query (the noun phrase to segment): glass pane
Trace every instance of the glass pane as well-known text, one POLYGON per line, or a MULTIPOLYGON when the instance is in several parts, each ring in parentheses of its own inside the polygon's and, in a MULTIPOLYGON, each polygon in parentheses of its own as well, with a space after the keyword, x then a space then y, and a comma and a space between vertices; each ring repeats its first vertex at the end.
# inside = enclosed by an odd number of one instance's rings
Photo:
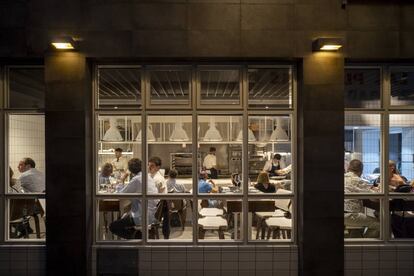
POLYGON ((389 181, 387 181, 388 187, 390 191, 402 192, 409 191, 411 187, 406 187, 403 185, 409 185, 414 178, 414 162, 413 158, 414 154, 414 114, 392 114, 390 118, 389 145, 388 144, 389 152, 389 181))
POLYGON ((192 173, 193 169, 192 162, 193 158, 192 149, 192 116, 149 116, 147 125, 148 169, 149 174, 148 177, 152 179, 156 188, 149 190, 149 193, 188 193, 192 191, 192 173))
POLYGON ((198 161, 199 182, 198 185, 199 193, 242 193, 242 162, 243 158, 242 145, 242 140, 243 136, 242 129, 242 116, 198 116, 198 152, 201 157, 198 161))
POLYGON ((188 199, 179 198, 169 199, 164 198, 165 199, 155 200, 158 201, 154 209, 152 205, 156 201, 149 199, 148 202, 148 239, 154 241, 158 240, 187 241, 192 241, 193 237, 192 219, 193 201, 188 199))
POLYGON ((9 107, 14 108, 44 108, 45 93, 44 68, 9 68, 9 107))
POLYGON ((134 239, 142 239, 142 224, 141 226, 142 209, 141 200, 137 199, 102 199, 97 201, 97 240, 111 240, 134 239))
POLYGON ((399 69, 397 70, 395 69, 391 71, 391 105, 414 105, 414 69, 408 70, 410 69, 403 70, 399 69))
POLYGON ((141 179, 142 164, 141 129, 141 116, 98 116, 99 131, 98 138, 97 176, 98 186, 97 191, 100 193, 112 193, 116 192, 123 193, 140 193, 142 189, 140 179, 138 190, 127 185, 135 175, 141 179), (139 169, 135 167, 133 173, 129 168, 128 162, 134 158, 139 158, 133 163, 138 165, 139 169))
POLYGON ((227 70, 204 70, 200 71, 201 89, 201 104, 212 104, 216 105, 235 104, 240 104, 240 74, 239 70, 229 69, 227 70))
POLYGON ((155 71, 150 71, 151 90, 150 95, 150 104, 165 104, 169 105, 186 104, 190 104, 190 83, 191 71, 177 70, 159 70, 155 71))
POLYGON ((9 172, 9 184, 6 190, 12 193, 41 193, 45 191, 45 130, 44 115, 8 115, 8 150, 9 172))
POLYGON ((380 69, 345 69, 345 108, 381 108, 381 83, 380 85, 381 78, 380 69))
POLYGON ((249 116, 248 140, 249 142, 249 193, 276 193, 277 189, 286 190, 291 190, 291 184, 292 161, 291 154, 291 120, 289 116, 249 116))
POLYGON ((290 72, 290 69, 286 68, 276 68, 274 69, 248 69, 249 93, 249 107, 273 108, 282 107, 292 107, 292 84, 290 72))
POLYGON ((414 239, 414 198, 396 198, 391 200, 390 201, 390 214, 391 234, 391 238, 396 239, 408 239, 406 238, 414 239))
POLYGON ((293 211, 291 198, 281 198, 275 199, 271 199, 249 200, 249 213, 248 218, 249 222, 248 233, 249 240, 291 240, 292 236, 292 217, 293 211))
POLYGON ((10 239, 46 239, 46 228, 45 221, 46 209, 45 198, 26 198, 24 199, 8 199, 8 224, 9 222, 8 237, 10 239))
POLYGON ((128 107, 128 108, 141 106, 141 70, 137 68, 98 68, 98 103, 99 107, 110 107, 117 108, 128 107))
POLYGON ((242 201, 237 199, 227 199, 209 198, 209 199, 198 200, 198 240, 241 240, 243 239, 242 226, 242 201))
MULTIPOLYGON (((353 115, 347 114, 345 117, 345 135, 344 139, 345 157, 345 177, 349 177, 354 180, 355 174, 363 174, 359 178, 371 188, 378 186, 379 182, 381 153, 380 154, 381 141, 380 115, 374 114, 357 114, 353 115), (350 168, 351 161, 355 167, 350 168), (352 160, 357 160, 353 162, 352 160)), ((354 189, 350 188, 345 192, 370 192, 370 190, 362 189, 354 189)), ((376 191, 376 189, 372 189, 372 191, 376 191)))
POLYGON ((380 199, 345 199, 344 206, 344 236, 346 239, 365 238, 380 238, 380 225, 381 203, 380 199))

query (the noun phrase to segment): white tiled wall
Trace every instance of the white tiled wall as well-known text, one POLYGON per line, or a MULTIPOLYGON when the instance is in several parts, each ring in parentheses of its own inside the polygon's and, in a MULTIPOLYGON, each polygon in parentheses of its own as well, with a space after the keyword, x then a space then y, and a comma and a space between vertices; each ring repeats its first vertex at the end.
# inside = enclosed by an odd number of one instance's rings
POLYGON ((20 174, 17 167, 20 160, 25 157, 30 157, 35 161, 37 169, 44 173, 45 171, 45 130, 44 115, 9 115, 9 137, 8 135, 9 143, 9 166, 13 169, 15 178, 19 178, 20 174))

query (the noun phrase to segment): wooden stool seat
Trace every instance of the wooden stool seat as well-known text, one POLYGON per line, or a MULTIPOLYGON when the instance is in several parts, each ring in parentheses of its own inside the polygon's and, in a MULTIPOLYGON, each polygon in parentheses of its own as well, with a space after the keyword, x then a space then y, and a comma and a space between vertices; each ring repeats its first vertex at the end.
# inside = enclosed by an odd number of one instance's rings
POLYGON ((288 219, 284 217, 272 217, 267 219, 266 218, 265 222, 268 228, 267 239, 269 239, 271 234, 273 233, 272 238, 274 239, 282 237, 284 239, 288 238, 289 239, 291 237, 292 221, 291 219, 288 219))
POLYGON ((200 239, 204 239, 205 234, 206 230, 209 230, 218 231, 220 239, 224 239, 224 230, 226 230, 228 226, 227 221, 223 218, 219 216, 207 216, 209 217, 200 218, 198 221, 199 233, 200 239))

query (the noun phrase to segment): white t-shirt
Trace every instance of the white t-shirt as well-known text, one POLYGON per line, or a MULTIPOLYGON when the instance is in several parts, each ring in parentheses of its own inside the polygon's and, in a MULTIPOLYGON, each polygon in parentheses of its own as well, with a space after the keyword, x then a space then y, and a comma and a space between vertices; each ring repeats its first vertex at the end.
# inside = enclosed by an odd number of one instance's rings
POLYGON ((203 167, 204 167, 209 170, 209 169, 214 168, 216 168, 217 164, 216 163, 216 156, 212 154, 208 154, 204 159, 203 163, 203 167))

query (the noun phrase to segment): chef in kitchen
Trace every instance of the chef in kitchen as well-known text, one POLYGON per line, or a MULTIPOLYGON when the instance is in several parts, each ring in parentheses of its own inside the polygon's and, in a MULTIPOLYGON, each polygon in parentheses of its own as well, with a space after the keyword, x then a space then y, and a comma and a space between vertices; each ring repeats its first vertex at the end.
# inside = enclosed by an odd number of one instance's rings
POLYGON ((210 172, 209 175, 211 179, 217 179, 218 177, 218 172, 216 168, 217 166, 217 162, 215 152, 216 154, 216 148, 214 147, 210 147, 209 152, 205 157, 203 161, 203 167, 208 171, 206 172, 210 172))
POLYGON ((280 174, 276 171, 278 171, 285 168, 286 166, 285 162, 282 160, 282 156, 280 154, 276 153, 271 160, 268 160, 265 164, 263 171, 265 171, 269 173, 269 176, 276 176, 280 174))
POLYGON ((123 150, 120 148, 116 148, 115 151, 115 157, 111 162, 111 163, 113 167, 113 172, 115 176, 117 179, 122 178, 124 178, 128 168, 128 162, 127 158, 122 155, 123 150))

